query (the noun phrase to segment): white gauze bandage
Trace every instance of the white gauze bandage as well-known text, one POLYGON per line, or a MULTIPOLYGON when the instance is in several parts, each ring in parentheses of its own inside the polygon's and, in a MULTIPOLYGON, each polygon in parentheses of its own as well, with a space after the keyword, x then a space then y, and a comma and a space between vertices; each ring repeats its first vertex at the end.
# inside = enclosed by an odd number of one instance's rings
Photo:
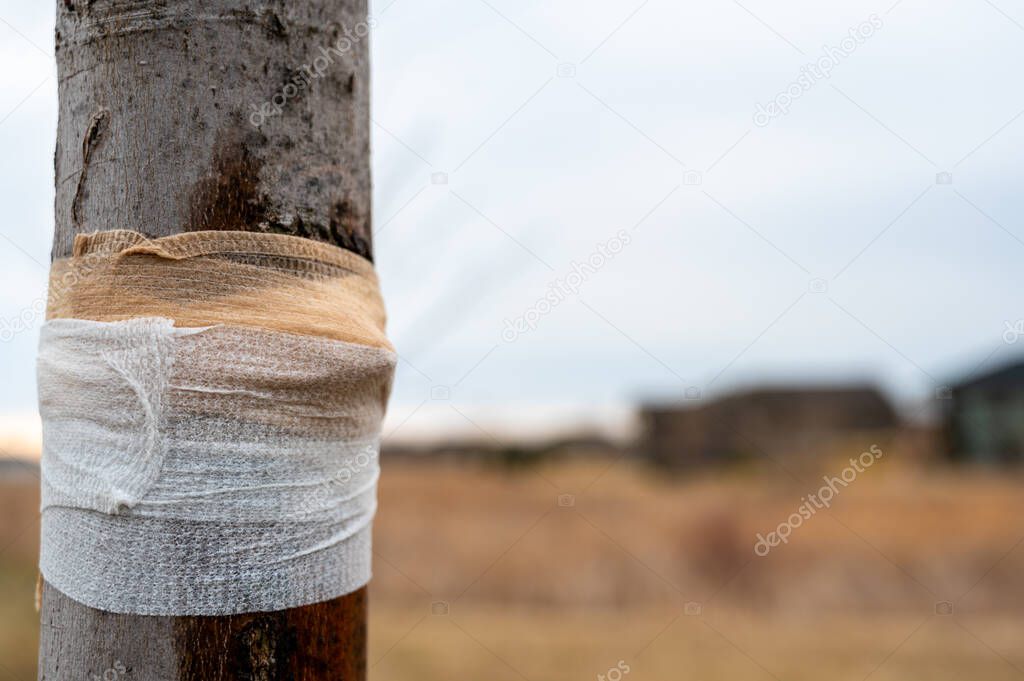
POLYGON ((54 271, 78 273, 63 295, 51 279, 50 318, 42 329, 38 367, 40 406, 44 427, 41 572, 50 584, 85 605, 109 611, 153 615, 214 615, 283 609, 328 600, 362 587, 370 578, 370 527, 375 508, 380 428, 396 358, 382 337, 383 315, 378 299, 358 300, 356 279, 372 275, 367 262, 322 244, 311 254, 302 239, 245 237, 245 248, 224 246, 225 232, 212 237, 214 248, 199 233, 151 241, 130 233, 105 233, 76 245, 76 261, 54 271), (337 303, 321 315, 308 308, 310 286, 337 303), (278 314, 264 308, 266 299, 287 300, 280 287, 290 287, 296 303, 278 314), (126 297, 147 312, 165 310, 169 316, 132 316, 119 311, 126 297), (158 281, 148 290, 124 283, 144 272, 158 281), (192 297, 211 277, 219 281, 219 290, 192 297), (320 334, 332 314, 339 317, 328 338, 320 334), (191 254, 176 259, 183 242, 191 254))

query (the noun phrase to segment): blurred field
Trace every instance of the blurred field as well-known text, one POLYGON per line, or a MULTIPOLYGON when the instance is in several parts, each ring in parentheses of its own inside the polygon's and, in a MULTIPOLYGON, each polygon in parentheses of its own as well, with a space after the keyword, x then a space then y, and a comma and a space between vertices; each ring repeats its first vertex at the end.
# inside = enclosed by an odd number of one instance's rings
MULTIPOLYGON (((477 464, 385 462, 376 535, 376 574, 371 589, 371 679, 430 681, 471 678, 547 680, 619 678, 608 670, 630 668, 624 679, 666 679, 1015 679, 1024 674, 1024 547, 1024 500, 1016 473, 967 473, 902 466, 893 457, 877 462, 840 493, 829 511, 819 511, 765 558, 753 554, 756 533, 771 531, 797 508, 803 496, 821 486, 822 473, 837 474, 845 464, 841 458, 822 463, 821 470, 766 475, 747 470, 696 478, 671 478, 631 461, 574 461, 512 470, 477 464)), ((35 544, 35 479, 0 488, 0 577, 5 597, 0 603, 0 678, 34 679, 35 619, 32 606, 35 544)))

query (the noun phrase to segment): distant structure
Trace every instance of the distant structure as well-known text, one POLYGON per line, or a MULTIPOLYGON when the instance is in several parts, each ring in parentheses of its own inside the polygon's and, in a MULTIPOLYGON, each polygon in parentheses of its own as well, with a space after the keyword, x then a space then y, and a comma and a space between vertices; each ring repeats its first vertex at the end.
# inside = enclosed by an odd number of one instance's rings
POLYGON ((676 406, 647 406, 642 412, 644 431, 640 452, 655 462, 673 468, 686 469, 722 464, 765 455, 772 457, 794 457, 820 450, 821 445, 855 432, 895 429, 900 423, 889 401, 874 387, 867 384, 835 387, 775 387, 754 389, 722 398, 706 404, 698 402, 676 406))
POLYGON ((1024 462, 1024 361, 1019 361, 978 377, 970 379, 952 387, 944 411, 943 428, 947 445, 946 454, 952 460, 1000 465, 1024 462))
POLYGON ((383 443, 381 454, 382 460, 419 460, 434 463, 441 461, 464 462, 468 461, 494 463, 512 466, 528 465, 556 459, 585 458, 601 457, 608 458, 617 458, 626 453, 625 446, 599 434, 578 433, 540 442, 500 442, 489 438, 469 439, 458 439, 437 443, 383 443))

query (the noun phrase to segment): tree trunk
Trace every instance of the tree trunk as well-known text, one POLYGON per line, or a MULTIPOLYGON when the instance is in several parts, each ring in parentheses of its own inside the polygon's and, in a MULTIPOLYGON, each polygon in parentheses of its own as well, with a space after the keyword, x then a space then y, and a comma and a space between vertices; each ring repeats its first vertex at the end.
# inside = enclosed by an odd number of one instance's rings
MULTIPOLYGON (((58 0, 55 38, 59 81, 59 116, 55 162, 56 181, 54 258, 69 256, 75 234, 110 229, 132 229, 154 237, 201 230, 240 230, 283 233, 331 243, 371 258, 370 206, 368 21, 366 0, 212 0, 203 4, 178 0, 58 0)), ((366 664, 366 589, 330 601, 277 612, 214 617, 161 617, 115 614, 89 608, 43 585, 39 679, 148 679, 194 681, 364 679, 366 664)))
POLYGON ((368 256, 370 246, 369 83, 366 0, 263 0, 212 0, 203 4, 178 0, 58 0, 56 39, 59 85, 59 119, 55 159, 56 187, 54 256, 68 255, 75 233, 105 229, 134 229, 156 237, 187 231, 228 229, 285 233, 333 243, 368 256))

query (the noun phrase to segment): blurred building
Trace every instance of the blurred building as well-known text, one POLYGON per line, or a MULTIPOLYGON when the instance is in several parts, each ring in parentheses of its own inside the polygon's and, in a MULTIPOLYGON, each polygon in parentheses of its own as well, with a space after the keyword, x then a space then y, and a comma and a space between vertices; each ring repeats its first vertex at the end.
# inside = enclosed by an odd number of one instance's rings
POLYGON ((1024 360, 1010 365, 953 386, 944 413, 944 428, 946 436, 947 454, 952 460, 997 464, 1024 462, 1024 360))
POLYGON ((649 406, 642 410, 644 431, 641 452, 658 463, 676 468, 695 468, 712 464, 722 464, 760 456, 796 458, 822 452, 831 443, 857 432, 872 431, 890 431, 899 426, 899 420, 889 401, 874 387, 867 384, 836 387, 777 387, 753 389, 706 403, 696 402, 691 405, 649 406))
POLYGON ((590 433, 579 433, 539 441, 523 440, 511 440, 451 438, 435 442, 420 443, 410 442, 387 442, 382 445, 381 455, 383 460, 429 461, 435 463, 440 461, 459 462, 469 461, 498 463, 511 466, 532 464, 557 459, 606 457, 604 458, 618 458, 626 452, 626 446, 600 434, 590 433))

